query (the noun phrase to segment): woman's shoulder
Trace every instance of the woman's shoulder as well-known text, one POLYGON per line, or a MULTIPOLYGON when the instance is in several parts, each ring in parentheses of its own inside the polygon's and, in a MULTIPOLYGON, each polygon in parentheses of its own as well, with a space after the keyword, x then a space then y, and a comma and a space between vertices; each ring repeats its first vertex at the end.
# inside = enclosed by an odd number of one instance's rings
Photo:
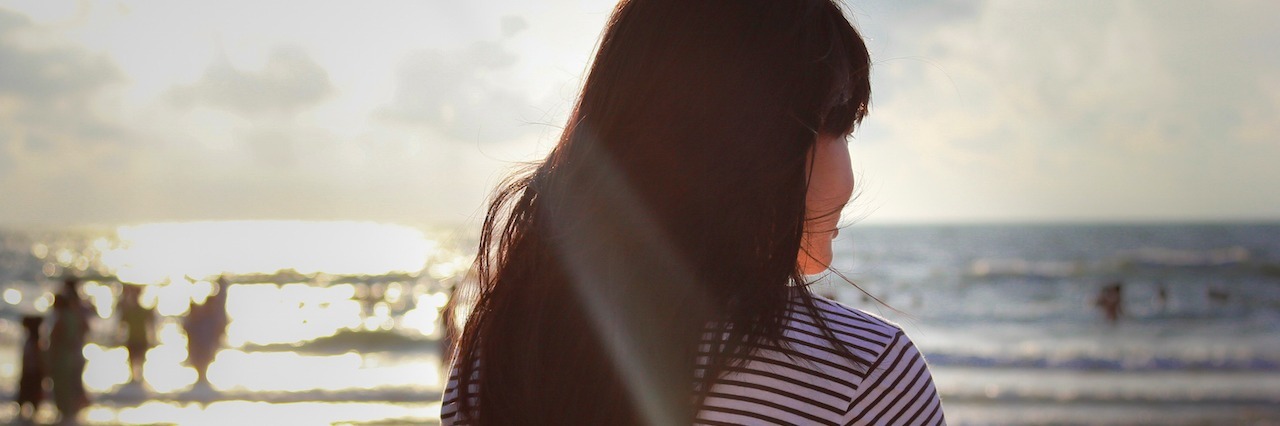
POLYGON ((788 311, 789 330, 816 331, 825 338, 826 334, 822 332, 821 327, 828 328, 836 339, 856 350, 855 355, 861 352, 874 358, 886 347, 896 340, 907 339, 900 326, 880 316, 821 296, 810 294, 809 299, 813 301, 811 310, 804 302, 802 296, 798 295, 793 299, 788 311))
MULTIPOLYGON (((813 306, 817 316, 821 318, 837 340, 862 362, 858 373, 851 379, 858 385, 849 395, 848 408, 840 424, 945 424, 941 403, 934 387, 927 363, 912 341, 899 325, 878 315, 818 296, 812 296, 813 306)), ((792 331, 797 326, 806 326, 814 319, 803 306, 803 301, 798 301, 791 313, 792 331)), ((813 338, 811 334, 800 334, 813 338)))
POLYGON ((879 316, 819 296, 798 294, 788 307, 783 335, 778 344, 758 348, 741 365, 732 368, 714 384, 699 414, 698 424, 842 424, 867 425, 892 424, 936 424, 941 422, 940 407, 925 365, 899 326, 879 316))

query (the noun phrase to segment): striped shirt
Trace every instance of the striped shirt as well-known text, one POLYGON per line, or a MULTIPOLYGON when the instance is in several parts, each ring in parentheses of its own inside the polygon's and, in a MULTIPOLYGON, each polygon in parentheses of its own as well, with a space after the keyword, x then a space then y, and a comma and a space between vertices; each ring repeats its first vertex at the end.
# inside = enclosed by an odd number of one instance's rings
MULTIPOLYGON (((796 300, 789 311, 782 339, 787 345, 756 348, 740 366, 731 368, 707 390, 695 422, 703 425, 945 425, 943 411, 925 360, 899 326, 884 319, 816 296, 817 313, 845 348, 862 361, 860 366, 837 352, 820 330, 814 318, 796 300)), ((456 371, 450 375, 442 409, 442 425, 461 424, 457 411, 456 371)))

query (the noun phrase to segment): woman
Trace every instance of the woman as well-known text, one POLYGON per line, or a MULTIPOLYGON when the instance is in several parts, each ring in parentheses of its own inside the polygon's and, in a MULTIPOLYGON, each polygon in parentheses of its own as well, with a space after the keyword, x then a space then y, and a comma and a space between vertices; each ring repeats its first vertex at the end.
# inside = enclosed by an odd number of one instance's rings
POLYGON ((49 353, 52 390, 55 405, 60 414, 61 423, 76 424, 80 412, 90 404, 89 398, 83 384, 86 361, 83 351, 90 326, 89 321, 92 310, 80 295, 79 291, 80 281, 77 277, 69 276, 64 279, 62 290, 54 298, 48 349, 49 353))
POLYGON ((923 359, 897 327, 881 319, 813 296, 806 288, 804 275, 823 272, 831 260, 831 243, 841 207, 850 199, 853 183, 845 140, 865 113, 870 94, 868 53, 860 37, 831 0, 622 0, 613 13, 575 109, 556 148, 535 168, 501 188, 486 217, 477 264, 478 288, 459 342, 442 410, 443 424, 592 424, 939 424, 944 418, 923 359))
POLYGON ((213 292, 198 304, 194 301, 189 302, 189 311, 183 322, 183 327, 188 337, 188 363, 197 371, 197 380, 192 390, 203 392, 211 389, 207 373, 223 343, 228 323, 226 307, 228 283, 225 277, 220 277, 213 288, 213 292))
POLYGON ((44 381, 48 374, 48 369, 44 354, 45 341, 40 333, 43 318, 39 316, 24 316, 22 323, 27 335, 23 349, 21 373, 15 401, 18 405, 18 419, 20 423, 32 423, 39 408, 45 397, 44 381))
POLYGON ((130 371, 130 383, 141 383, 143 379, 143 368, 147 353, 152 346, 152 329, 155 322, 155 315, 154 310, 141 305, 142 287, 127 284, 122 287, 122 292, 118 300, 116 309, 120 314, 120 333, 127 352, 130 371))

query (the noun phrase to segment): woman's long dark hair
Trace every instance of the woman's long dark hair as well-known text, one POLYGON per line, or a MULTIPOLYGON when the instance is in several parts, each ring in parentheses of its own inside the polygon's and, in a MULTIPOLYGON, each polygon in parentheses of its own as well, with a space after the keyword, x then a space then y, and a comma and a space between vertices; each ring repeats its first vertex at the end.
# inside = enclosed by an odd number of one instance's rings
POLYGON ((537 168, 504 184, 488 209, 476 264, 478 291, 457 347, 460 414, 475 424, 690 424, 696 411, 700 392, 730 364, 759 345, 779 343, 786 311, 797 296, 810 311, 815 305, 808 292, 795 290, 804 280, 796 266, 805 224, 806 164, 818 134, 848 135, 864 115, 870 95, 867 48, 838 6, 829 0, 622 0, 612 14, 579 99, 559 143, 537 168))

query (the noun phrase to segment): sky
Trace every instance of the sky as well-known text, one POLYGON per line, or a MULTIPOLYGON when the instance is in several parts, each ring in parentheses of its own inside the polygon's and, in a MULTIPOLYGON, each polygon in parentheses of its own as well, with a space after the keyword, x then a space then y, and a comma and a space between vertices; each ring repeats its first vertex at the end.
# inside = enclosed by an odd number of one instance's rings
MULTIPOLYGON (((255 0, 196 1, 188 0, 0 0, 0 227, 124 224, 164 221, 268 219, 359 220, 420 224, 477 223, 494 185, 525 162, 539 159, 556 142, 614 0, 483 1, 393 0, 362 2, 255 0)), ((1280 34, 1278 2, 1070 1, 847 1, 846 6, 874 55, 872 111, 850 144, 860 195, 845 213, 867 223, 1280 220, 1280 34)))

